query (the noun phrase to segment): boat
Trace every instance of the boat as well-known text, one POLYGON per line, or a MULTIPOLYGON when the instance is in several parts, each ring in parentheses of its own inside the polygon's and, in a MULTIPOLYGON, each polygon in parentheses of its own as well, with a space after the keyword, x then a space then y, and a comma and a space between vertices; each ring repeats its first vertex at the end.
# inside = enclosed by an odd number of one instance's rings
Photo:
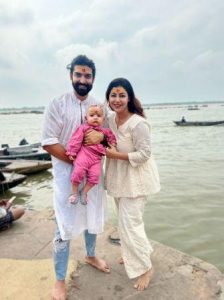
POLYGON ((173 121, 176 125, 181 126, 210 126, 224 124, 224 121, 184 121, 186 122, 180 121, 173 121))
POLYGON ((13 149, 15 150, 24 149, 37 148, 41 147, 41 143, 39 142, 30 144, 24 137, 19 143, 18 146, 14 147, 9 147, 9 144, 5 143, 7 144, 2 144, 1 147, 4 148, 9 148, 13 150, 13 149), (21 147, 22 146, 24 147, 21 147))
POLYGON ((197 106, 199 105, 193 105, 195 106, 188 106, 188 110, 198 110, 201 109, 197 106))
POLYGON ((30 160, 0 160, 0 171, 5 172, 14 172, 19 174, 23 174, 27 175, 37 173, 46 170, 50 169, 52 167, 52 163, 50 161, 30 160))
POLYGON ((50 154, 41 148, 40 143, 36 143, 34 144, 20 145, 15 147, 11 147, 10 148, 8 144, 1 144, 2 148, 0 148, 0 160, 9 159, 14 159, 12 160, 18 159, 37 160, 51 160, 50 154))
POLYGON ((0 171, 0 195, 9 189, 10 189, 16 186, 24 181, 27 177, 28 176, 20 174, 12 173, 1 173, 0 171))
POLYGON ((11 159, 15 160, 19 159, 36 160, 42 160, 47 161, 51 160, 51 158, 49 154, 44 150, 40 150, 36 152, 26 153, 15 153, 12 155, 11 155, 6 152, 5 151, 3 155, 0 155, 0 160, 11 159))

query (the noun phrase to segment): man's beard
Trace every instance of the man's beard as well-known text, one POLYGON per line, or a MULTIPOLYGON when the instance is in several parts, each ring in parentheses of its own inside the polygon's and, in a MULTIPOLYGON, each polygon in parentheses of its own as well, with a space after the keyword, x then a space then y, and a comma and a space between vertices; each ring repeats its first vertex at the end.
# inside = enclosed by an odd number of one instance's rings
POLYGON ((73 87, 77 94, 81 96, 86 96, 91 90, 93 85, 91 84, 82 84, 78 82, 74 83, 72 82, 73 87))

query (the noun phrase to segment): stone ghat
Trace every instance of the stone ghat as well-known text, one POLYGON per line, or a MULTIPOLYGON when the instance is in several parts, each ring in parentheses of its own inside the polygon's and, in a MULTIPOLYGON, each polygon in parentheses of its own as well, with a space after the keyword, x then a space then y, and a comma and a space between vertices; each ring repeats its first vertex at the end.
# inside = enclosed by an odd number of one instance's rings
MULTIPOLYGON (((104 233, 98 236, 97 247, 97 255, 106 260, 110 266, 111 274, 104 274, 84 263, 85 250, 82 236, 72 242, 68 278, 68 300, 114 300, 118 299, 176 300, 203 300, 224 299, 224 276, 217 268, 206 262, 151 240, 154 249, 152 260, 154 268, 154 275, 149 287, 145 292, 137 292, 133 287, 134 281, 128 279, 123 266, 116 262, 120 256, 120 246, 116 243, 111 243, 110 235, 113 241, 117 239, 115 230, 112 226, 107 225, 104 233)), ((0 233, 0 279, 1 285, 0 290, 1 300, 15 299, 19 300, 30 299, 34 300, 49 299, 52 286, 54 282, 54 275, 52 259, 52 238, 55 226, 53 212, 48 210, 40 212, 34 211, 27 211, 24 217, 16 223, 8 230, 0 233)))

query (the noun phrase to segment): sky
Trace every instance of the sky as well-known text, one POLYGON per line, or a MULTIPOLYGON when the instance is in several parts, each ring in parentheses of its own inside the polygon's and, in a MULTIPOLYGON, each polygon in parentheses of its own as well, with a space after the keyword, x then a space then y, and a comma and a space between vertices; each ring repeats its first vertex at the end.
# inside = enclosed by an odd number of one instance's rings
POLYGON ((132 83, 136 95, 143 104, 174 102, 199 101, 224 101, 224 20, 223 16, 224 6, 224 0, 140 0, 136 1, 130 0, 37 0, 0 0, 0 107, 46 106, 52 99, 72 89, 68 71, 66 67, 74 57, 80 54, 85 54, 95 62, 97 70, 92 95, 103 101, 105 97, 105 91, 110 81, 117 77, 125 77, 132 83))

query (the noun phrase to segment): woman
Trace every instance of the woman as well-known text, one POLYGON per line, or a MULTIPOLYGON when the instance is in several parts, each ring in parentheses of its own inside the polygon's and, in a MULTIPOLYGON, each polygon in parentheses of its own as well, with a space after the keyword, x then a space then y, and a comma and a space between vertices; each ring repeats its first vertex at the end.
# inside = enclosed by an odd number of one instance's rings
POLYGON ((123 78, 116 78, 109 85, 106 92, 106 98, 111 109, 115 112, 109 116, 109 126, 116 137, 117 141, 117 149, 112 146, 106 150, 107 161, 106 174, 106 184, 108 194, 114 197, 118 212, 118 217, 119 233, 121 242, 122 260, 129 278, 138 278, 134 286, 139 291, 146 289, 148 287, 153 271, 150 256, 151 252, 153 251, 145 233, 143 219, 144 206, 148 195, 158 192, 160 189, 159 177, 156 165, 151 152, 150 139, 150 127, 144 116, 144 113, 140 103, 136 98, 132 87, 129 81, 123 78))

